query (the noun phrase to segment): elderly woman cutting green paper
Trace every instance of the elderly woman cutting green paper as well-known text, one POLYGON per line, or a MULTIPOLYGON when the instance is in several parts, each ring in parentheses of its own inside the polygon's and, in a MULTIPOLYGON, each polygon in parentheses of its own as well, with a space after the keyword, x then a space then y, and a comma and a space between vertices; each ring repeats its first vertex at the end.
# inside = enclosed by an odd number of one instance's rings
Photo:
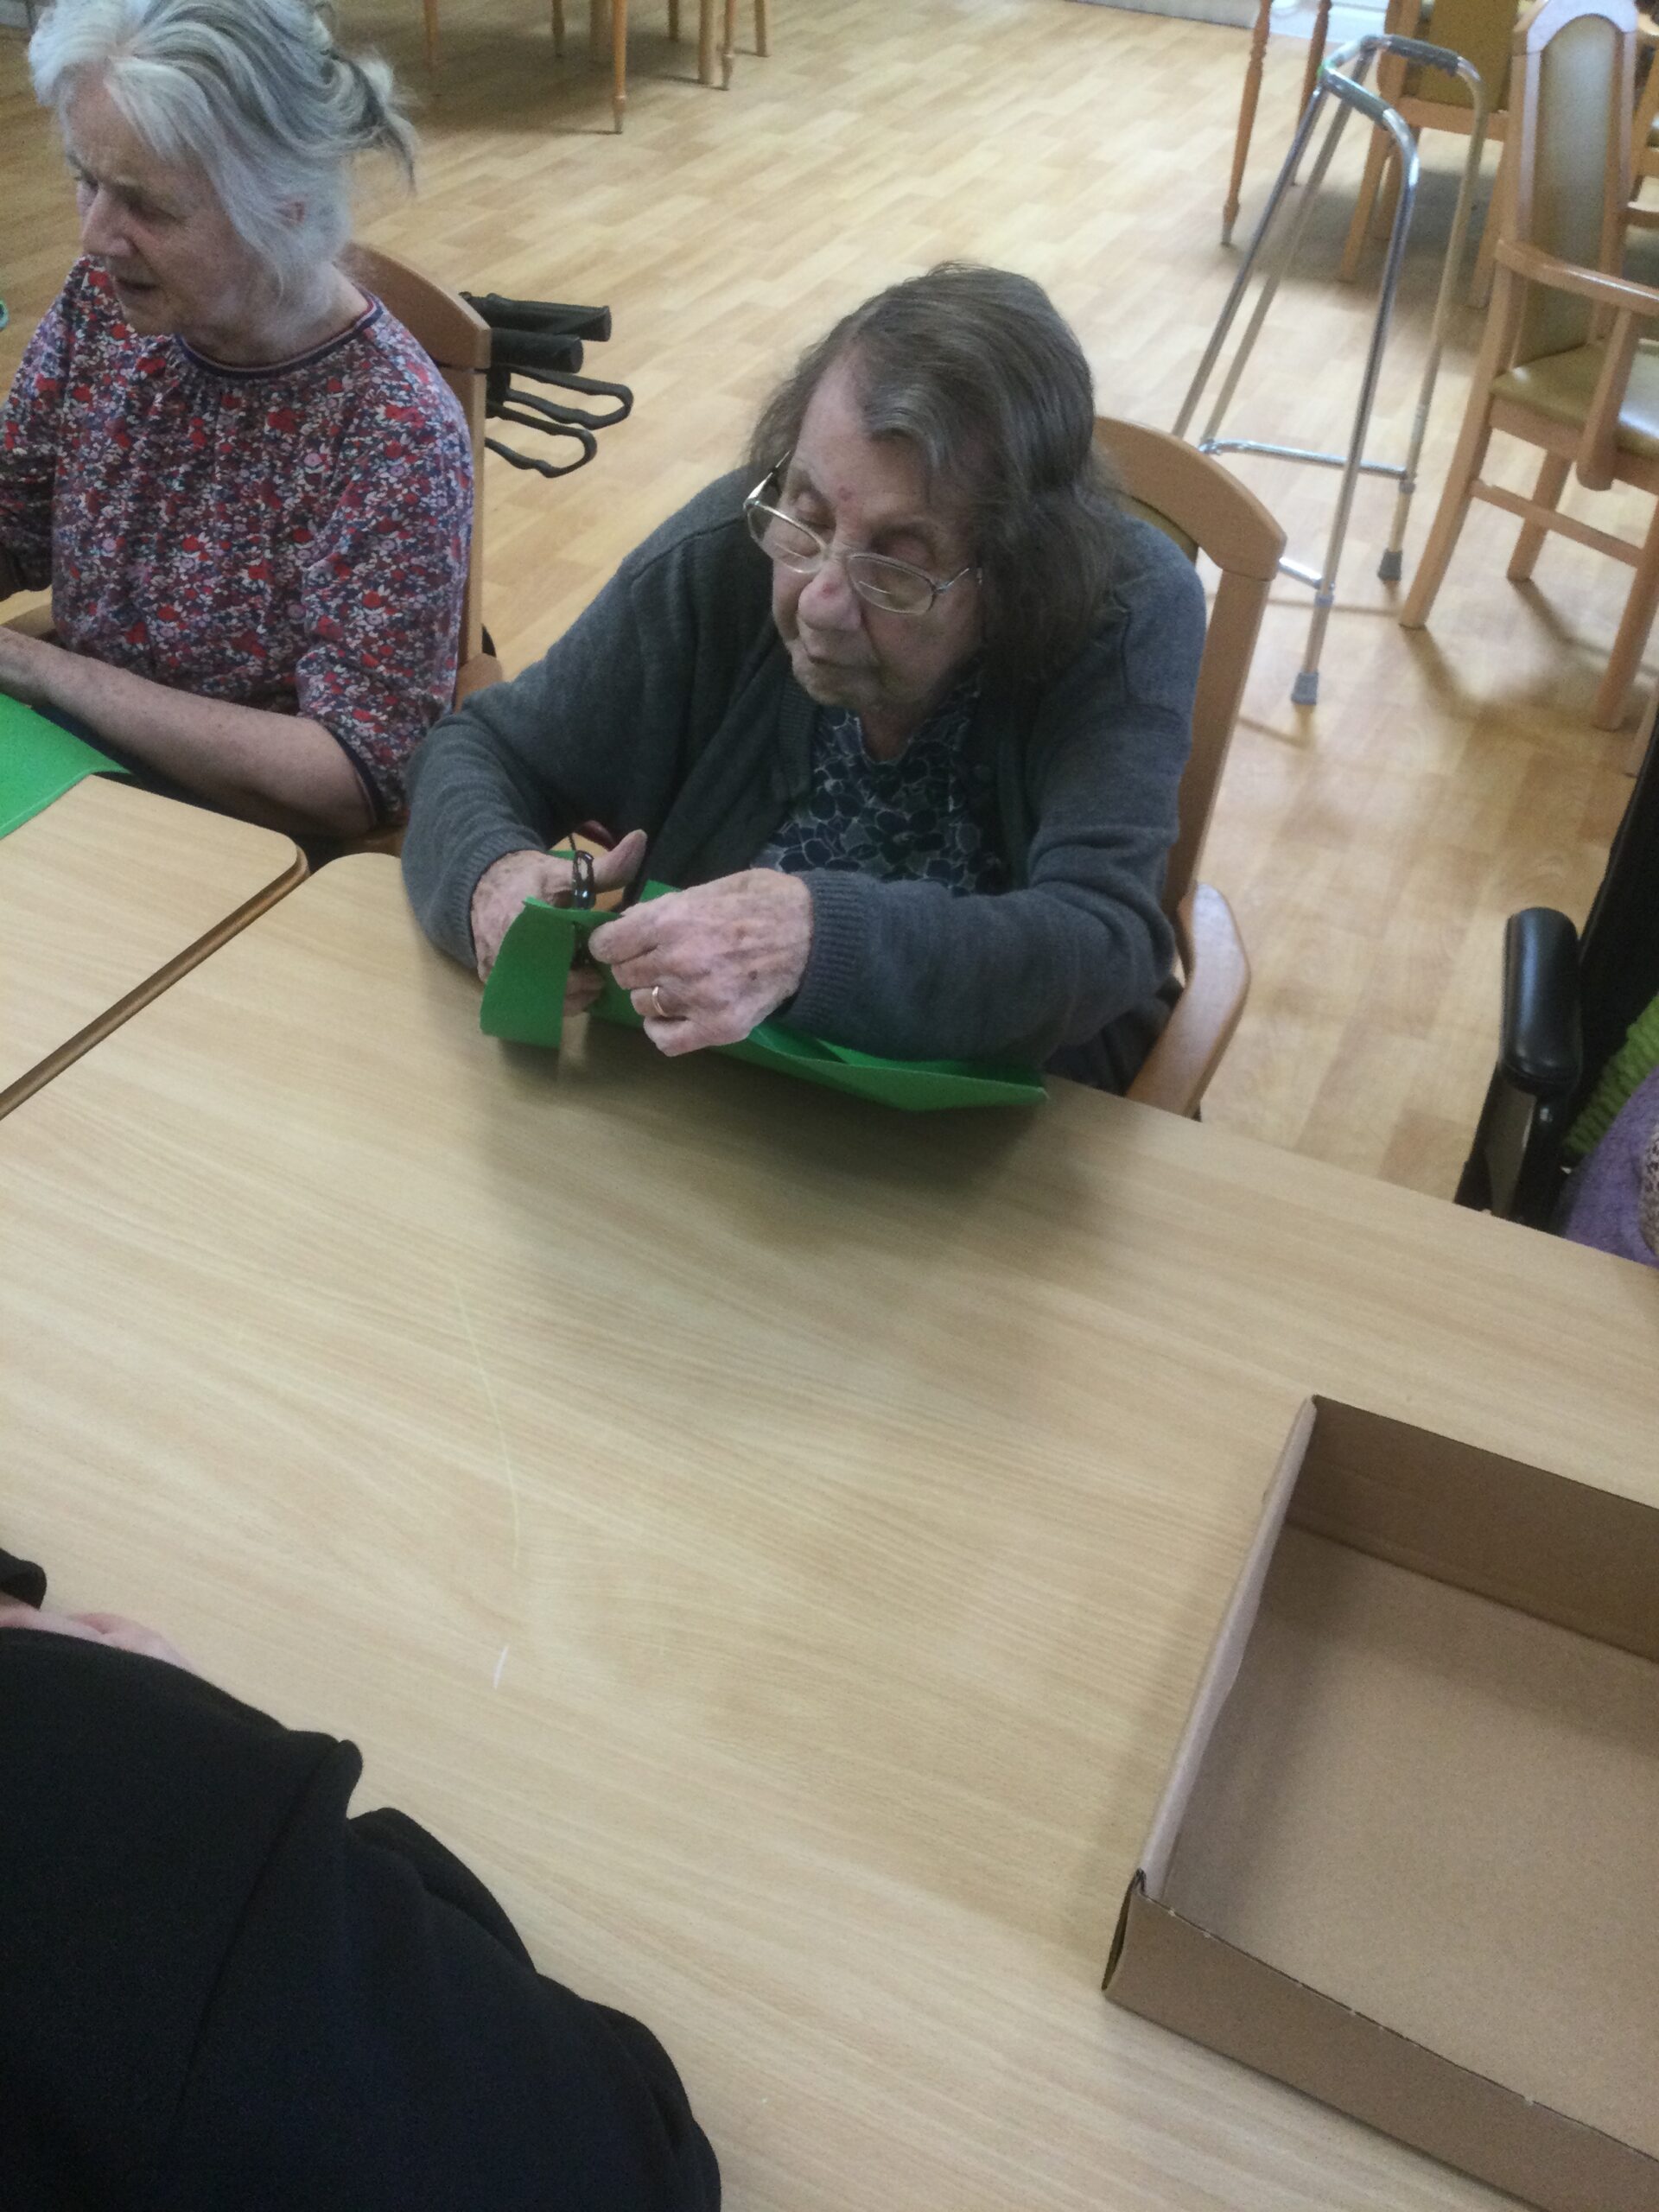
MULTIPOLYGON (((1164 537, 1122 511, 1095 454, 1092 383, 1077 342, 1037 285, 1002 271, 949 265, 887 291, 848 316, 808 353, 763 411, 745 471, 711 486, 639 547, 569 632, 516 682, 480 693, 434 730, 414 761, 404 868, 414 906, 436 942, 485 974, 525 899, 566 899, 571 865, 548 847, 588 818, 627 834, 596 865, 601 891, 650 875, 675 893, 630 906, 588 939, 666 1054, 735 1043, 766 1018, 862 1052, 899 1058, 1039 1060, 1113 1089, 1130 1080, 1160 1024, 1173 944, 1160 906, 1205 624, 1194 571, 1164 537)), ((592 1003, 602 976, 575 969, 567 1008, 592 1003)))

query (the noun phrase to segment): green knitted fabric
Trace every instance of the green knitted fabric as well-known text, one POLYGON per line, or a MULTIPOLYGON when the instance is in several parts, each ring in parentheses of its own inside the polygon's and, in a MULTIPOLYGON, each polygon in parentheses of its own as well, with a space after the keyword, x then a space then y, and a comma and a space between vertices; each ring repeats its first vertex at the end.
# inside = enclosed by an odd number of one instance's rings
POLYGON ((1624 1104, 1649 1072, 1659 1065, 1659 997, 1655 998, 1631 1025, 1623 1045, 1606 1064, 1592 1093, 1565 1140, 1564 1151, 1572 1157, 1584 1157, 1599 1142, 1624 1104))

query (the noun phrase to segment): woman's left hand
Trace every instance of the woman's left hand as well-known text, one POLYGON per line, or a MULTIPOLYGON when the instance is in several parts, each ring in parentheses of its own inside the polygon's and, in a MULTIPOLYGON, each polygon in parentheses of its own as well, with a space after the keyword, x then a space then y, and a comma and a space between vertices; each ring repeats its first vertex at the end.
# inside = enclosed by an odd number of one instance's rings
POLYGON ((33 637, 0 623, 0 692, 33 708, 53 705, 53 680, 58 662, 64 657, 66 649, 47 639, 33 637))
POLYGON ((753 869, 636 906, 593 932, 588 941, 594 957, 609 966, 617 982, 629 992, 652 1041, 670 1056, 738 1042, 798 989, 813 939, 810 892, 798 878, 772 869, 753 869))

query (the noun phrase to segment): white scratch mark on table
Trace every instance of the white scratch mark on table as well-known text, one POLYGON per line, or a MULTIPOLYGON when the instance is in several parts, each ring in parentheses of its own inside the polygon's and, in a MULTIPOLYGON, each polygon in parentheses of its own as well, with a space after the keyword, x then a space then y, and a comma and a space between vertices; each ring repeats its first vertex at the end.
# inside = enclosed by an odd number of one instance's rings
POLYGON ((497 1396, 486 1369, 458 1278, 452 1278, 456 1300, 480 1379, 487 1399, 494 1422, 511 1503, 512 1523, 512 1569, 516 1573, 519 1563, 521 1531, 519 1502, 515 1473, 497 1396))
POLYGON ((493 1671, 493 1689, 499 1690, 500 1681, 508 1656, 510 1646, 503 1644, 493 1671))

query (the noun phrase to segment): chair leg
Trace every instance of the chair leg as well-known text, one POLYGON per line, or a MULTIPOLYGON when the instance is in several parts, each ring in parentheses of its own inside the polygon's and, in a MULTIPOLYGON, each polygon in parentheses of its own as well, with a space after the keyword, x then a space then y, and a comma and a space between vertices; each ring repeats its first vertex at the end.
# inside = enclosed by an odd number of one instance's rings
MULTIPOLYGON (((1529 581, 1548 533, 1546 525, 1527 522, 1522 524, 1506 573, 1510 581, 1516 582, 1529 581)), ((1554 511, 1558 504, 1571 466, 1570 458, 1547 452, 1543 456, 1533 496, 1534 503, 1554 511)))
POLYGON ((1491 436, 1486 393, 1478 390, 1471 397, 1439 507, 1399 620, 1404 628, 1425 626, 1471 504, 1471 488, 1478 477, 1491 436))
POLYGON ((1255 118, 1270 26, 1271 0, 1261 0, 1253 28, 1236 133, 1231 170, 1222 218, 1222 244, 1230 245, 1240 205, 1241 189, 1255 118))
POLYGON ((438 59, 438 0, 424 0, 423 18, 425 62, 428 72, 432 73, 436 70, 438 59))
POLYGON ((626 50, 628 0, 610 0, 612 25, 613 125, 617 136, 623 132, 626 100, 626 50))
POLYGON ((721 54, 722 90, 728 90, 731 84, 734 63, 738 0, 725 0, 723 45, 721 54))
POLYGON ((562 59, 564 54, 566 29, 564 0, 552 0, 551 13, 553 48, 555 59, 562 59))
POLYGON ((1349 229, 1338 271, 1340 281, 1352 283, 1357 275, 1385 163, 1389 158, 1389 143, 1381 129, 1373 129, 1360 190, 1349 229))
MULTIPOLYGON (((1388 148, 1392 157, 1388 160, 1382 189, 1373 217, 1372 235, 1380 242, 1387 238, 1393 222, 1402 182, 1402 167, 1400 159, 1392 154, 1392 141, 1388 148)), ((1414 130, 1411 134, 1414 143, 1418 134, 1414 130)))
POLYGON ((679 0, 668 0, 668 33, 671 41, 678 43, 681 33, 680 10, 679 0))
POLYGON ((1598 691, 1592 717, 1597 728, 1618 729, 1624 719, 1631 683, 1636 674, 1659 602, 1659 505, 1642 550, 1605 673, 1598 691))
POLYGON ((769 20, 769 0, 755 0, 755 29, 757 54, 763 58, 768 57, 770 50, 769 20))
POLYGON ((715 80, 715 10, 717 0, 700 0, 698 73, 700 80, 703 85, 712 86, 715 80))

